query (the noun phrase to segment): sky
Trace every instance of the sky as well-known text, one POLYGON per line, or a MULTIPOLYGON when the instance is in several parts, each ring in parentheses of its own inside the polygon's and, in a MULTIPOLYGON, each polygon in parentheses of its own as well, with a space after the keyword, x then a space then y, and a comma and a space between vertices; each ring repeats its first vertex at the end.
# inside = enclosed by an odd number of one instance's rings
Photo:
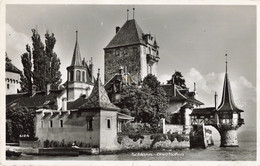
POLYGON ((135 14, 134 18, 145 33, 150 33, 155 36, 159 47, 158 79, 163 83, 170 79, 175 70, 180 71, 186 80, 186 85, 193 91, 193 83, 196 82, 198 95, 197 98, 208 106, 214 106, 214 92, 216 91, 218 95, 218 104, 220 103, 224 78, 225 66, 225 54, 228 53, 228 71, 234 98, 237 106, 245 111, 242 115, 245 119, 246 124, 242 130, 255 129, 256 123, 256 6, 229 6, 221 5, 217 6, 197 5, 6 5, 6 51, 13 64, 22 71, 22 65, 20 56, 24 53, 26 44, 32 45, 31 37, 32 33, 30 29, 37 28, 43 42, 45 32, 48 31, 54 34, 57 40, 54 49, 61 61, 62 82, 66 82, 66 67, 70 66, 75 42, 75 31, 78 30, 79 34, 78 40, 82 59, 90 60, 93 56, 94 67, 95 73, 100 67, 102 76, 104 76, 104 49, 115 34, 115 26, 122 26, 127 20, 127 14, 126 10, 129 9, 129 19, 133 19, 133 13, 132 8, 135 7, 135 14))

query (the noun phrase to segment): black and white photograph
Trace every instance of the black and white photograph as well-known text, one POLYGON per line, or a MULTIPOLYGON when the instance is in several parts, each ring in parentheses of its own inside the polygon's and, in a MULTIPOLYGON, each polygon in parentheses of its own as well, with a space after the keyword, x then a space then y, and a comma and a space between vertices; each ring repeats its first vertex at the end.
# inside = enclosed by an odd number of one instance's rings
POLYGON ((226 5, 194 4, 74 4, 62 3, 39 4, 35 3, 17 4, 6 1, 4 7, 5 44, 1 52, 5 58, 5 81, 2 111, 3 117, 3 130, 4 160, 2 164, 13 163, 17 165, 22 161, 28 163, 37 161, 43 165, 43 161, 63 162, 68 161, 78 162, 103 161, 161 161, 173 163, 177 161, 202 161, 251 161, 253 165, 257 165, 257 106, 257 5, 252 3, 247 5, 231 4, 226 5))

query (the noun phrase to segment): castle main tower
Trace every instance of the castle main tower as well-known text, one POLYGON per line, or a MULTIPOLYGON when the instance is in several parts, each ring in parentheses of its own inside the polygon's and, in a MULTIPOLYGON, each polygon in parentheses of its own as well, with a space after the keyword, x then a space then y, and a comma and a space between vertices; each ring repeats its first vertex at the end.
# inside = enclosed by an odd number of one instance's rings
POLYGON ((142 30, 137 23, 135 19, 131 19, 126 21, 124 25, 120 28, 121 27, 116 27, 116 33, 114 37, 104 49, 105 69, 105 83, 107 82, 117 73, 120 66, 123 66, 132 77, 135 82, 141 83, 144 77, 150 74, 157 75, 157 66, 159 59, 159 46, 158 46, 155 38, 150 34, 145 34, 142 30))
POLYGON ((71 64, 67 69, 67 97, 68 101, 73 101, 80 97, 82 95, 86 95, 87 97, 90 93, 92 89, 94 84, 93 70, 93 66, 92 59, 89 64, 89 65, 86 63, 84 59, 82 61, 81 56, 78 41, 78 33, 76 30, 76 41, 73 55, 71 64))

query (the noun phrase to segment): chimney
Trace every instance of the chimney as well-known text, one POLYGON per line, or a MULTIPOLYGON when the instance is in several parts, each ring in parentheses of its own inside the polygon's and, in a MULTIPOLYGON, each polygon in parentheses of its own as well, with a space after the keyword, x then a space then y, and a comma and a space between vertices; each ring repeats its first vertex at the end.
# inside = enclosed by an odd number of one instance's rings
POLYGON ((215 109, 217 109, 217 96, 218 96, 216 91, 214 96, 215 104, 215 109))
POLYGON ((194 82, 194 92, 196 92, 196 82, 194 82))
POLYGON ((119 74, 121 74, 122 76, 123 72, 123 67, 121 65, 119 68, 119 74))
POLYGON ((32 85, 31 92, 31 97, 33 97, 36 93, 36 87, 37 89, 36 85, 32 85))
POLYGON ((48 95, 51 89, 51 84, 49 82, 46 86, 46 91, 45 95, 48 95))
POLYGON ((127 66, 125 66, 125 68, 123 69, 125 69, 124 73, 127 74, 127 66))
POLYGON ((65 97, 63 98, 62 99, 62 111, 66 111, 67 109, 67 98, 65 97))
POLYGON ((89 66, 91 77, 92 81, 94 77, 93 76, 93 60, 91 56, 91 60, 89 62, 89 66))
POLYGON ((116 32, 117 34, 120 29, 120 27, 118 25, 116 28, 116 32))

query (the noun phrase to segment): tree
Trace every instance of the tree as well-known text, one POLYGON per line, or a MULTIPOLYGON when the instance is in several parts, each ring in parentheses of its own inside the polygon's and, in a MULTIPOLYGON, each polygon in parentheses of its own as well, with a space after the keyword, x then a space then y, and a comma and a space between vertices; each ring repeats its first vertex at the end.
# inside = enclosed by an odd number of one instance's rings
POLYGON ((57 56, 57 54, 53 51, 56 40, 53 33, 51 34, 47 33, 46 31, 45 38, 45 47, 42 42, 37 30, 36 29, 32 29, 32 43, 33 47, 32 50, 32 54, 30 48, 27 44, 26 49, 28 51, 21 56, 24 69, 24 73, 22 74, 21 75, 21 79, 20 83, 22 88, 22 91, 25 92, 25 91, 29 92, 31 89, 32 84, 36 85, 36 90, 43 91, 47 90, 46 89, 46 84, 50 83, 53 90, 58 89, 58 87, 61 82, 61 72, 59 71, 60 67, 60 60, 57 56), (32 69, 32 61, 33 63, 33 72, 32 69))
POLYGON ((47 67, 45 72, 48 74, 46 74, 46 78, 49 84, 50 82, 51 84, 51 89, 58 89, 58 87, 60 84, 62 80, 61 79, 61 72, 59 71, 60 67, 60 60, 57 56, 57 55, 53 50, 54 46, 56 42, 56 40, 53 33, 51 35, 47 32, 46 31, 45 38, 45 43, 46 47, 45 49, 46 53, 47 61, 45 62, 47 67))
POLYGON ((23 71, 24 74, 21 73, 20 76, 21 74, 21 82, 20 80, 21 87, 21 91, 24 92, 30 92, 32 87, 32 70, 31 72, 32 68, 31 55, 31 50, 29 45, 27 43, 26 47, 26 51, 28 51, 22 55, 21 58, 22 63, 24 68, 23 71))
POLYGON ((47 60, 44 48, 44 44, 42 42, 37 30, 36 29, 32 29, 32 33, 33 33, 32 37, 33 53, 32 51, 33 57, 33 64, 34 68, 33 73, 33 84, 36 85, 36 90, 43 91, 45 90, 45 81, 46 75, 45 70, 46 58, 47 60))
POLYGON ((172 75, 172 79, 170 80, 168 80, 168 84, 172 84, 173 83, 182 87, 182 88, 186 88, 185 80, 182 75, 181 72, 177 71, 174 71, 176 72, 172 75))
POLYGON ((28 135, 30 139, 31 138, 34 138, 35 134, 34 127, 34 123, 35 111, 33 110, 31 110, 25 107, 18 106, 15 106, 7 108, 6 113, 6 142, 18 142, 19 140, 20 135, 28 135))
POLYGON ((155 75, 149 74, 144 78, 143 82, 143 86, 147 86, 151 88, 151 90, 155 90, 156 88, 160 86, 160 82, 158 81, 155 75))
POLYGON ((144 79, 143 84, 141 88, 137 86, 132 85, 130 86, 124 86, 122 90, 121 97, 122 108, 126 108, 131 111, 131 115, 135 117, 135 121, 137 122, 148 123, 152 125, 157 125, 161 115, 165 116, 165 111, 168 105, 168 99, 164 90, 160 85, 160 84, 156 77, 152 75, 149 75, 145 78, 144 79))

